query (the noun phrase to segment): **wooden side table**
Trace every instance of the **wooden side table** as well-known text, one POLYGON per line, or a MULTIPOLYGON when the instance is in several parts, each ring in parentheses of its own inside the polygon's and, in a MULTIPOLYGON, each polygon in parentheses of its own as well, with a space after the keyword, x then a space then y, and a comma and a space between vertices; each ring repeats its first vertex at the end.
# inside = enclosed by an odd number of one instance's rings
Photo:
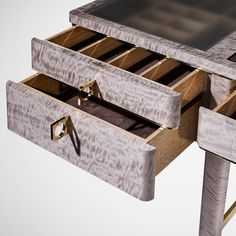
POLYGON ((195 140, 197 135, 198 113, 201 104, 208 108, 200 108, 198 135, 199 146, 207 151, 206 157, 200 230, 200 236, 220 236, 223 225, 227 223, 235 212, 235 203, 224 216, 224 212, 230 166, 231 162, 236 162, 236 92, 229 94, 236 88, 236 19, 231 13, 232 2, 224 3, 219 1, 217 7, 214 1, 178 1, 152 0, 147 2, 139 0, 120 1, 106 0, 98 0, 70 12, 70 20, 72 27, 45 40, 32 38, 32 67, 39 73, 18 83, 7 82, 7 98, 8 128, 18 134, 62 158, 94 175, 140 200, 149 201, 154 198, 155 177, 172 162, 195 140), (228 25, 227 30, 221 32, 222 25, 228 25))

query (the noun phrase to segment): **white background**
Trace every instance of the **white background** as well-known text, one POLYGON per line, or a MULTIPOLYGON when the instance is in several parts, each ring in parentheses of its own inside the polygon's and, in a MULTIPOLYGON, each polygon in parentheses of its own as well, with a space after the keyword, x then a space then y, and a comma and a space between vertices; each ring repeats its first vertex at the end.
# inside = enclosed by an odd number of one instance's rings
MULTIPOLYGON (((195 142, 186 150, 167 168, 156 178, 156 198, 150 202, 142 202, 117 189, 85 172, 30 142, 7 130, 5 88, 6 81, 11 80, 18 82, 34 73, 31 67, 31 38, 36 37, 43 39, 48 37, 69 27, 68 15, 69 11, 90 1, 25 0, 21 1, 5 0, 0 3, 0 66, 1 70, 0 91, 0 106, 1 110, 0 123, 0 230, 0 236, 93 236, 99 235, 106 236, 126 236, 130 235, 143 236, 191 236, 198 235, 203 170, 204 162, 204 151, 200 150, 195 142)), ((232 165, 227 207, 236 199, 236 167, 232 165)), ((236 216, 223 231, 223 236, 231 236, 236 235, 236 216)))

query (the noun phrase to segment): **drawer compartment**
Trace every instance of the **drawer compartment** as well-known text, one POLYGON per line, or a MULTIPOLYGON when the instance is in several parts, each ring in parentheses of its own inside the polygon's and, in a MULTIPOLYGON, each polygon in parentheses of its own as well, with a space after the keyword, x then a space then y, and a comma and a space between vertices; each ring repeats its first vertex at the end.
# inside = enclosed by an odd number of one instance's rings
POLYGON ((214 153, 232 162, 236 163, 236 90, 223 102, 212 111, 208 109, 202 107, 200 108, 199 117, 198 136, 197 140, 200 147, 206 150, 214 153))
MULTIPOLYGON (((51 96, 55 96, 54 91, 50 92, 50 96, 32 88, 26 84, 30 83, 29 81, 24 84, 19 84, 9 81, 7 84, 7 95, 8 125, 9 129, 66 160, 79 167, 136 197, 141 200, 151 200, 154 195, 154 176, 155 148, 145 143, 142 139, 91 115, 65 103, 59 99, 66 100, 68 95, 66 91, 56 99, 51 96), (65 117, 69 117, 69 124, 67 124, 68 134, 56 141, 52 140, 52 126, 65 117)), ((36 80, 39 75, 30 79, 36 80)))
POLYGON ((10 81, 7 84, 7 99, 8 125, 9 129, 77 166, 102 179, 122 190, 141 200, 151 200, 154 196, 155 176, 169 164, 189 145, 196 139, 196 121, 201 99, 202 98, 198 97, 182 109, 180 128, 170 129, 164 126, 160 126, 135 114, 123 109, 92 95, 89 97, 86 91, 82 91, 71 86, 58 81, 42 74, 37 74, 25 80, 18 84, 10 81), (81 98, 85 98, 82 103, 78 102, 81 98))
POLYGON ((203 91, 204 83, 204 77, 208 74, 161 55, 114 38, 91 31, 82 27, 76 26, 55 36, 44 41, 37 39, 32 39, 32 64, 34 69, 65 83, 77 88, 90 81, 95 79, 103 99, 104 100, 123 108, 158 124, 167 126, 171 128, 179 126, 181 109, 184 106, 196 97, 203 91))

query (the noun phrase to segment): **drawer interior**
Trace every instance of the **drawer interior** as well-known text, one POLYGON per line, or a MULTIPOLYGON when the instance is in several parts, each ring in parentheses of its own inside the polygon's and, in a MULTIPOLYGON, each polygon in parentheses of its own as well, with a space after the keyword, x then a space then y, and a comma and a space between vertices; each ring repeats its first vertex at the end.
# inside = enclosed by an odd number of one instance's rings
POLYGON ((59 100, 64 102, 101 119, 106 121, 118 127, 136 135, 142 138, 146 138, 150 135, 155 131, 161 127, 157 125, 128 111, 121 108, 94 96, 89 97, 88 100, 80 105, 78 103, 78 95, 86 97, 88 93, 80 91, 77 89, 68 85, 53 79, 43 74, 39 74, 23 82, 25 84, 31 87, 47 94, 59 100))
POLYGON ((26 85, 38 90, 63 102, 84 111, 124 130, 132 135, 137 136, 149 144, 156 147, 158 151, 157 158, 157 163, 156 174, 158 174, 166 167, 183 151, 194 141, 196 140, 197 126, 198 109, 201 104, 201 94, 181 109, 181 119, 180 126, 177 128, 171 129, 164 126, 159 126, 156 124, 139 116, 105 101, 95 96, 90 96, 85 92, 53 79, 43 74, 38 74, 21 82, 26 85), (80 105, 79 105, 78 100, 78 96, 87 97, 89 99, 80 105))
POLYGON ((234 91, 230 96, 225 99, 222 103, 213 109, 213 111, 214 111, 223 115, 230 117, 234 119, 236 119, 236 91, 234 91))
POLYGON ((146 79, 154 81, 169 87, 175 91, 182 93, 182 107, 184 106, 203 91, 204 83, 204 78, 208 74, 183 63, 154 52, 111 37, 106 35, 101 34, 79 26, 75 26, 70 29, 48 39, 51 42, 88 56, 126 71, 140 76, 146 79))
POLYGON ((232 118, 236 120, 236 112, 232 114, 231 117, 232 118))

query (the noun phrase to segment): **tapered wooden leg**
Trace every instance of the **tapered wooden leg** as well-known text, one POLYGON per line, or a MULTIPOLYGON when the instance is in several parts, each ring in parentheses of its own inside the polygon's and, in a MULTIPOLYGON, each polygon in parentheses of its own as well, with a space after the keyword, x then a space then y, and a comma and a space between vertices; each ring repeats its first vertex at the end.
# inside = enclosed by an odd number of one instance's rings
POLYGON ((228 182, 230 167, 230 162, 227 161, 216 155, 209 152, 206 152, 205 162, 204 177, 202 198, 202 202, 200 224, 200 229, 199 236, 220 236, 222 231, 224 218, 225 205, 227 192, 228 182))

